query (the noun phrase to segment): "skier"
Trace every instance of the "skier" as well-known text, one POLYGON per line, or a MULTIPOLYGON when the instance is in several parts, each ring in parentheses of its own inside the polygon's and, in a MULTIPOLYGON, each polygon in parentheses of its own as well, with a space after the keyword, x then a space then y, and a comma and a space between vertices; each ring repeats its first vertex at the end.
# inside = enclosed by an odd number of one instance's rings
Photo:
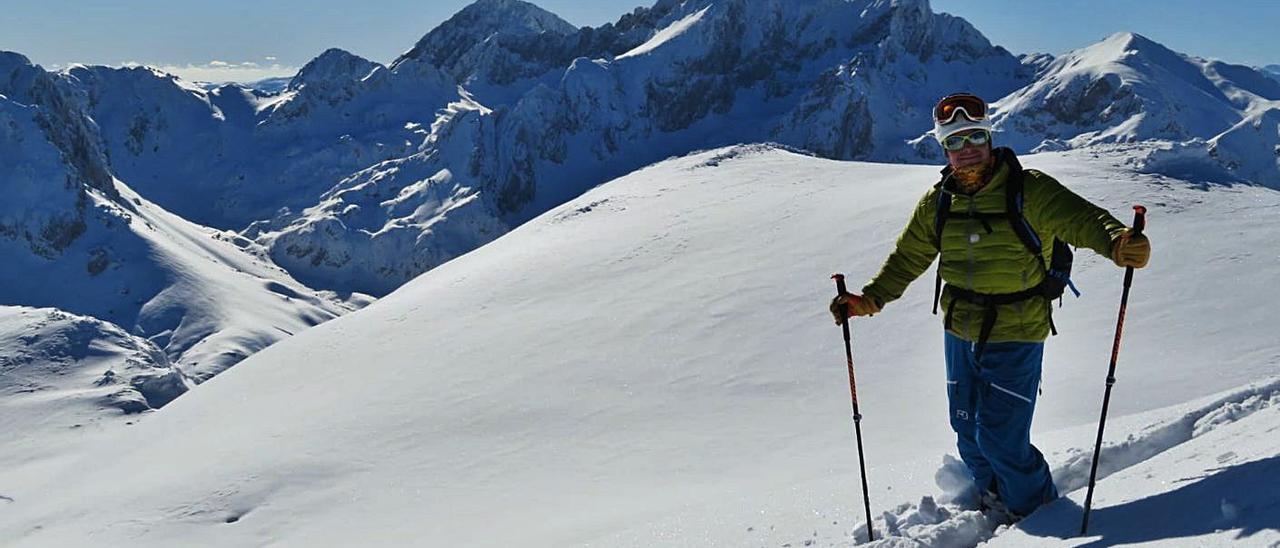
POLYGON ((938 313, 938 286, 947 282, 940 296, 945 319, 944 338, 950 420, 960 455, 972 475, 983 507, 1002 511, 1015 521, 1058 496, 1043 454, 1030 443, 1030 429, 1041 373, 1044 341, 1053 328, 1050 305, 1070 284, 1071 245, 1091 249, 1123 267, 1144 268, 1151 252, 1148 239, 1038 170, 1023 170, 1011 149, 992 147, 992 130, 984 100, 966 92, 945 97, 934 107, 934 134, 948 157, 941 181, 926 192, 878 274, 858 294, 842 293, 829 305, 838 325, 846 321, 841 310, 851 316, 872 316, 896 298, 940 255, 933 313, 938 313))

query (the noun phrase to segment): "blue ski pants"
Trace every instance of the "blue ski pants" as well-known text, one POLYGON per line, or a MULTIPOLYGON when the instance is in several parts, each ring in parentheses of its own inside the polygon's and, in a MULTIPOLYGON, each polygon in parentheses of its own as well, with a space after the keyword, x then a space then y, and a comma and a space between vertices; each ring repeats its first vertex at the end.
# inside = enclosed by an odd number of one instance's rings
POLYGON ((1010 510, 1023 516, 1058 496, 1043 454, 1030 443, 1030 430, 1041 373, 1044 343, 1008 342, 988 342, 980 361, 975 357, 976 345, 947 331, 945 335, 945 353, 951 426, 957 435, 960 456, 971 472, 977 488, 994 490, 1010 510))

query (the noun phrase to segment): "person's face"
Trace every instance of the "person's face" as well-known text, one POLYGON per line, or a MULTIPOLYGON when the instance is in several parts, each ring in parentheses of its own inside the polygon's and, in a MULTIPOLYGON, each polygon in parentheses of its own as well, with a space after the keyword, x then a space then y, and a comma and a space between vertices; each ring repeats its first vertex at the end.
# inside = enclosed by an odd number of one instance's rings
MULTIPOLYGON (((991 153, 991 146, 989 141, 981 145, 975 145, 967 141, 964 147, 957 151, 946 150, 947 158, 950 165, 953 169, 958 169, 964 167, 986 163, 990 161, 991 153)), ((982 132, 985 130, 975 129, 957 134, 959 136, 967 136, 982 132)))

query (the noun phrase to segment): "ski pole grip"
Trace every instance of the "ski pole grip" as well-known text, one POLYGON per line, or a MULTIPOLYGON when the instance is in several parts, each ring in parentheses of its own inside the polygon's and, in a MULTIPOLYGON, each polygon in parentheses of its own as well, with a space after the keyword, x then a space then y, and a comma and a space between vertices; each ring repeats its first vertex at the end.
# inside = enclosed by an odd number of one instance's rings
POLYGON ((1145 228, 1145 217, 1147 210, 1143 205, 1135 205, 1133 208, 1135 212, 1133 227, 1136 232, 1142 232, 1145 228))
POLYGON ((843 294, 847 293, 845 282, 845 276, 840 273, 836 273, 831 276, 836 282, 838 294, 843 294))

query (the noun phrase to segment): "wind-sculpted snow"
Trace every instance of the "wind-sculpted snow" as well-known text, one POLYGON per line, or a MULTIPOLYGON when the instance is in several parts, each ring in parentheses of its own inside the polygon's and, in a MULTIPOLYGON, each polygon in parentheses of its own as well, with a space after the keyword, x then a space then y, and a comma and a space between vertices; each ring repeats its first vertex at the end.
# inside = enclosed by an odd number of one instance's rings
MULTIPOLYGON (((161 407, 186 391, 193 384, 170 363, 166 355, 150 341, 128 334, 116 326, 96 319, 70 314, 53 309, 36 309, 6 306, 0 308, 0 387, 3 405, 14 409, 50 403, 23 400, 39 394, 58 392, 58 405, 66 405, 64 399, 81 400, 85 403, 118 409, 128 414, 161 407)), ((47 412, 61 411, 57 406, 50 406, 47 412)))
MULTIPOLYGON (((1072 501, 1058 501, 1028 517, 1025 522, 1015 526, 1019 533, 1006 540, 999 536, 1011 529, 998 516, 978 511, 970 495, 958 495, 954 486, 968 474, 963 464, 947 454, 935 477, 942 492, 937 502, 933 496, 925 496, 917 503, 904 503, 876 517, 875 528, 881 539, 871 543, 857 542, 863 546, 964 547, 975 546, 994 538, 994 545, 1025 546, 1032 534, 1041 544, 1051 544, 1042 537, 1069 539, 1078 531, 1081 509, 1072 501), (971 499, 952 502, 958 496, 971 499)), ((1097 490, 1104 491, 1122 490, 1122 484, 1104 481, 1109 477, 1124 470, 1148 463, 1158 455, 1168 452, 1188 454, 1211 475, 1222 470, 1217 466, 1241 458, 1228 448, 1195 441, 1223 427, 1242 421, 1263 410, 1280 410, 1280 378, 1236 390, 1184 411, 1176 408, 1158 412, 1153 422, 1127 434, 1122 441, 1104 444, 1099 462, 1097 490)), ((1051 471, 1059 491, 1072 499, 1083 499, 1081 489, 1087 488, 1092 460, 1092 448, 1078 447, 1067 450, 1065 455, 1049 455, 1050 462, 1061 462, 1051 471)), ((1261 421, 1247 421, 1257 430, 1280 427, 1280 414, 1272 413, 1261 421)), ((1222 492, 1206 503, 1216 505, 1221 501, 1238 500, 1234 493, 1222 492)), ((866 529, 864 523, 851 532, 852 539, 866 539, 866 529)), ((1235 516, 1228 515, 1225 525, 1239 524, 1239 510, 1235 516)), ((1274 497, 1262 496, 1257 501, 1264 505, 1275 502, 1274 497)), ((1133 528, 1151 528, 1142 524, 1113 524, 1133 528)), ((1280 537, 1280 526, 1273 527, 1273 537, 1280 537)))
POLYGON ((0 458, 0 469, 16 470, 42 466, 93 441, 117 435, 140 419, 142 413, 163 407, 195 385, 155 344, 107 322, 54 309, 0 306, 0 439, 4 440, 0 458))

